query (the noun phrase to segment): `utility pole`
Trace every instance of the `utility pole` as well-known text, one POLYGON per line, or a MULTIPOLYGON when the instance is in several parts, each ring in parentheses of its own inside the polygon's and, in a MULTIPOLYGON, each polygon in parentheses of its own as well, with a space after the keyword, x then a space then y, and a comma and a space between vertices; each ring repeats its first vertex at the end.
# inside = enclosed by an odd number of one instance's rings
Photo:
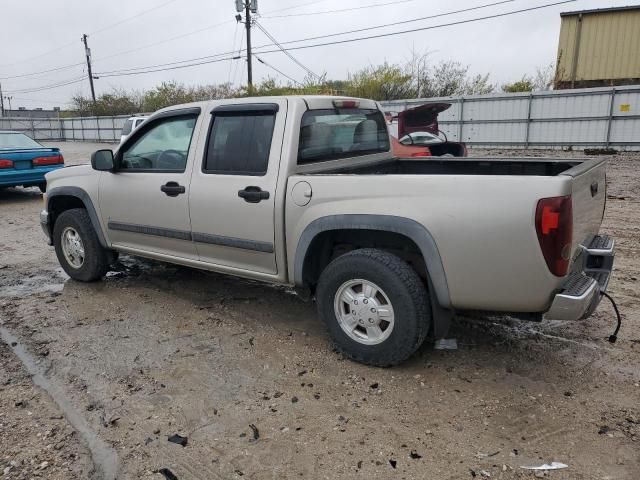
MULTIPOLYGON (((236 0, 236 11, 241 13, 244 6, 245 16, 246 39, 247 49, 247 77, 249 94, 253 91, 252 59, 251 32, 251 13, 257 13, 258 7, 257 0, 236 0)), ((235 18, 239 18, 239 14, 238 16, 235 18)))
POLYGON ((4 104, 4 100, 1 82, 0 85, 0 116, 3 117, 5 116, 4 104))
POLYGON ((250 1, 246 0, 245 7, 245 20, 247 53, 247 66, 248 86, 249 94, 251 94, 253 90, 252 63, 251 38, 251 16, 250 1))
POLYGON ((96 101, 93 79, 94 80, 92 73, 91 58, 91 51, 87 43, 87 35, 83 33, 82 41, 85 47, 85 52, 87 64, 88 73, 90 84, 91 92, 94 105, 96 101))

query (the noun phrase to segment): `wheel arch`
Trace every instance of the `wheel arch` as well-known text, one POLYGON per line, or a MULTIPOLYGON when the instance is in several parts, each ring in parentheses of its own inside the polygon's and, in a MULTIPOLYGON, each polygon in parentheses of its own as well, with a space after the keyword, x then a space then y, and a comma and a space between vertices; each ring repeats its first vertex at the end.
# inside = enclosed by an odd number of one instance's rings
POLYGON ((401 217, 385 215, 353 214, 345 214, 321 217, 315 220, 306 227, 301 235, 296 248, 293 273, 296 287, 304 288, 308 286, 305 269, 309 268, 311 258, 317 254, 318 240, 324 234, 328 232, 337 232, 345 230, 368 230, 378 232, 384 232, 405 238, 417 246, 425 265, 429 286, 433 288, 433 294, 439 305, 444 308, 451 308, 450 295, 445 272, 436 243, 432 235, 424 226, 413 220, 401 217))
POLYGON ((47 202, 45 206, 46 210, 49 214, 49 221, 47 227, 52 238, 53 229, 57 218, 64 211, 74 208, 84 208, 88 214, 101 246, 105 248, 109 248, 94 205, 89 194, 83 189, 79 187, 66 186, 50 189, 47 193, 47 202))

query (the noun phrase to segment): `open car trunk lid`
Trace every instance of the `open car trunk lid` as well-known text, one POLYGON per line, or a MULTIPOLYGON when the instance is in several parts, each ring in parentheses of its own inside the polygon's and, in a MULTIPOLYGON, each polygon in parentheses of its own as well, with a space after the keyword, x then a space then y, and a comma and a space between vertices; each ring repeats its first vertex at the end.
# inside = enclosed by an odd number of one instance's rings
POLYGON ((398 139, 410 133, 419 132, 428 132, 438 136, 439 131, 438 118, 438 114, 450 108, 452 104, 446 103, 430 103, 402 111, 398 115, 398 139))

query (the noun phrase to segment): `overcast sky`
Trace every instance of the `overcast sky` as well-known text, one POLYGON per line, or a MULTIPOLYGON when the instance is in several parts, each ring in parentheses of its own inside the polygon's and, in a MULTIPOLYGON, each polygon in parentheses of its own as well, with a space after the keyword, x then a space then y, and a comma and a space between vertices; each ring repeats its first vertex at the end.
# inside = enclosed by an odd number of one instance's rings
MULTIPOLYGON (((56 0, 2 0, 0 39, 0 76, 5 95, 13 96, 12 106, 39 107, 63 106, 75 94, 89 95, 88 80, 37 92, 19 92, 75 81, 86 74, 81 34, 88 33, 93 56, 94 74, 187 60, 237 50, 245 30, 235 20, 235 0, 56 0), (21 78, 6 78, 60 67, 65 69, 21 78)), ((314 73, 326 73, 329 79, 341 79, 365 66, 384 62, 405 63, 412 50, 431 53, 433 61, 452 59, 470 65, 472 73, 490 73, 492 81, 498 84, 517 79, 555 60, 560 24, 559 12, 627 5, 630 0, 579 0, 563 5, 476 22, 338 45, 304 49, 290 52, 314 73)), ((276 39, 281 42, 369 27, 494 3, 500 0, 289 0, 259 0, 260 23, 276 39)), ((114 88, 145 89, 172 79, 186 84, 225 83, 246 84, 246 61, 232 60, 182 69, 127 76, 103 77, 95 82, 98 95, 114 88)), ((481 17, 552 3, 561 0, 515 0, 487 8, 307 43, 311 43, 411 29, 481 17)), ((302 81, 306 72, 281 52, 260 54, 262 59, 292 78, 302 81)), ((287 83, 286 78, 254 60, 254 83, 271 75, 287 83)), ((257 27, 253 31, 253 46, 272 43, 257 27)))

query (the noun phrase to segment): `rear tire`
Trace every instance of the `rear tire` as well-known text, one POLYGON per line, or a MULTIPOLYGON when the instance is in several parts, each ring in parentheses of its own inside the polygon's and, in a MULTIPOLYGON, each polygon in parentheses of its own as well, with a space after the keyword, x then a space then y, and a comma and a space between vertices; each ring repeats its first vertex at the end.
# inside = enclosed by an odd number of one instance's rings
POLYGON ((376 249, 359 249, 341 256, 332 261, 321 274, 316 293, 318 313, 328 328, 330 335, 339 351, 353 360, 370 365, 384 367, 399 364, 411 356, 422 344, 427 334, 431 321, 430 300, 425 286, 415 271, 405 262, 395 255, 376 249))
POLYGON ((62 267, 69 276, 76 280, 87 282, 98 280, 107 273, 109 265, 107 251, 101 246, 86 209, 78 208, 65 211, 56 219, 53 231, 53 238, 56 254, 62 267))

